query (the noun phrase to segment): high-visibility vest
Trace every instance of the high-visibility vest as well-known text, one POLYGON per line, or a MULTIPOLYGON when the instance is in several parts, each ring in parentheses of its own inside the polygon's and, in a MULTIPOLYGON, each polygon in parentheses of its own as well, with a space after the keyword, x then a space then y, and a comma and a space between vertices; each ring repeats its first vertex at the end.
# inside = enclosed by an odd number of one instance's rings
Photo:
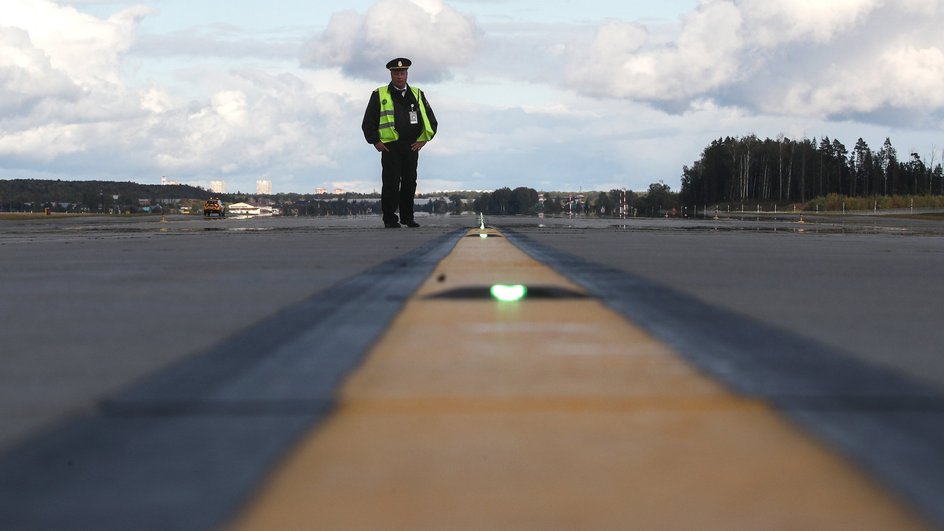
MULTIPOLYGON (((399 133, 396 131, 394 121, 394 104, 390 94, 388 84, 377 88, 380 100, 380 114, 378 131, 380 135, 380 141, 384 143, 392 142, 399 139, 399 133)), ((435 134, 427 117, 426 109, 419 89, 411 86, 409 87, 418 103, 420 116, 422 123, 423 129, 420 135, 416 140, 425 142, 431 140, 435 134)))

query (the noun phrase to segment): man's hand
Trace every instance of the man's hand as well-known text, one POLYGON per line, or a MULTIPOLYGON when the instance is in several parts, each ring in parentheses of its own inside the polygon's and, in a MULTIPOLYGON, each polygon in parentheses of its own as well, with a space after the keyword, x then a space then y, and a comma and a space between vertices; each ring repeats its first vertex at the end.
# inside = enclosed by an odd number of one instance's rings
POLYGON ((379 141, 373 145, 378 152, 382 152, 385 151, 389 152, 389 150, 383 142, 379 141))
POLYGON ((413 151, 417 151, 421 150, 426 143, 425 141, 417 141, 411 145, 411 150, 413 151))

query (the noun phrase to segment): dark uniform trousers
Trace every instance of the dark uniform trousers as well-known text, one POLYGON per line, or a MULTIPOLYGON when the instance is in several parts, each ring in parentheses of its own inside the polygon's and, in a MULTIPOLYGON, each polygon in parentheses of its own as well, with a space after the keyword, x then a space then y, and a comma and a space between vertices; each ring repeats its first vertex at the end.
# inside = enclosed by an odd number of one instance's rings
POLYGON ((389 151, 381 151, 382 174, 382 183, 381 202, 384 224, 398 223, 396 211, 399 206, 399 222, 404 223, 412 222, 414 218, 414 199, 417 183, 417 168, 419 152, 410 150, 412 141, 402 139, 384 144, 389 151))

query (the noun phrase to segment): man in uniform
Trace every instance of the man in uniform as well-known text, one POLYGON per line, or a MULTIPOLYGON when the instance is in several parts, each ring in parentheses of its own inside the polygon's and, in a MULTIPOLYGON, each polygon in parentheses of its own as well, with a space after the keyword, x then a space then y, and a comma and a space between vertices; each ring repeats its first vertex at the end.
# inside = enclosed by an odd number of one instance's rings
POLYGON ((391 83, 372 91, 362 123, 362 128, 366 141, 381 153, 382 173, 382 189, 381 204, 385 228, 398 228, 402 224, 414 228, 420 226, 414 219, 414 197, 416 189, 418 154, 425 144, 435 136, 438 124, 431 108, 422 91, 407 84, 408 70, 412 62, 405 58, 396 58, 386 64, 391 76, 391 83))

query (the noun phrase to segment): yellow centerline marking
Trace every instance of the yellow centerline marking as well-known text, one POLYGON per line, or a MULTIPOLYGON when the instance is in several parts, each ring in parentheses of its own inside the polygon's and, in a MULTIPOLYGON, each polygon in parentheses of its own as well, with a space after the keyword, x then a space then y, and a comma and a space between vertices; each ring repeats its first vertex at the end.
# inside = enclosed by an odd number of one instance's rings
POLYGON ((233 525, 235 529, 513 529, 737 528, 894 529, 921 528, 922 524, 886 492, 840 457, 808 439, 760 402, 737 397, 693 369, 664 345, 593 299, 529 300, 503 304, 492 300, 455 300, 426 297, 454 288, 505 283, 581 289, 499 237, 464 238, 411 299, 363 363, 339 391, 339 409, 288 456, 259 495, 233 525))

